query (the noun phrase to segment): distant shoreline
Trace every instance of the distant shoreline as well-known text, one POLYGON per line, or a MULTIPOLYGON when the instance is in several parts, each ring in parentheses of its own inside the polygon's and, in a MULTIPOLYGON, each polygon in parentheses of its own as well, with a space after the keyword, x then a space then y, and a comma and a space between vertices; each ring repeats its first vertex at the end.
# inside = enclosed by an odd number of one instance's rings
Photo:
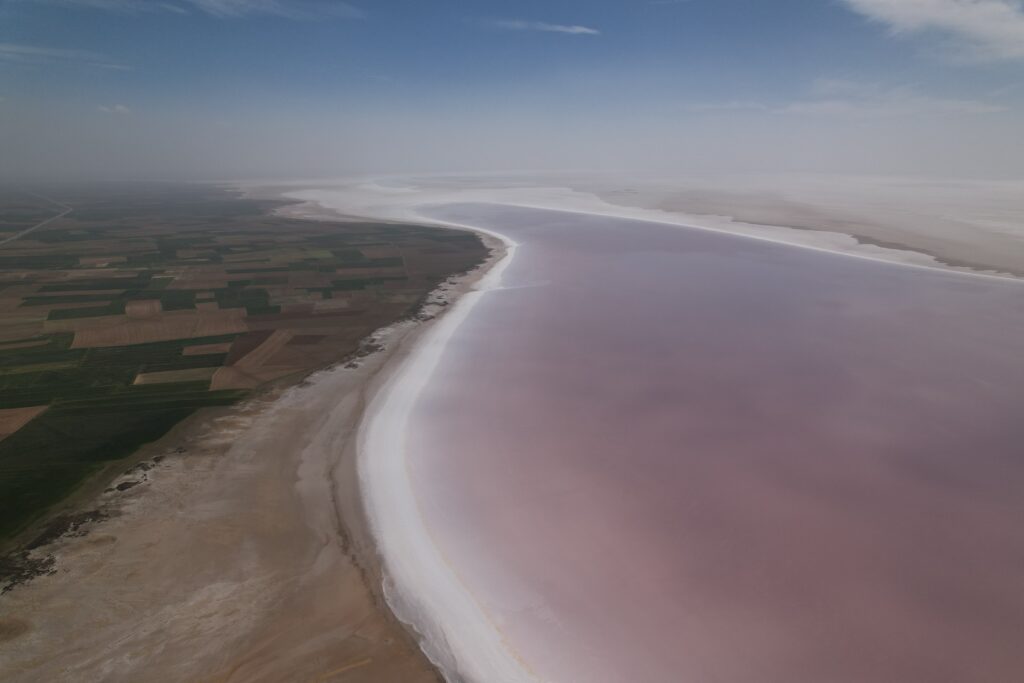
MULTIPOLYGON (((476 182, 459 182, 461 177, 419 175, 348 179, 322 183, 310 182, 304 186, 331 190, 356 214, 396 220, 424 220, 416 208, 430 205, 483 203, 579 213, 655 223, 748 237, 757 240, 875 261, 959 273, 972 277, 1021 281, 1024 268, 1018 241, 1024 206, 1015 200, 1010 209, 1005 189, 1000 197, 1000 224, 989 218, 989 198, 963 188, 956 212, 932 201, 938 189, 928 187, 908 197, 905 204, 884 194, 875 206, 872 186, 826 185, 839 198, 819 197, 815 187, 792 186, 800 201, 785 201, 777 196, 790 186, 783 183, 771 190, 731 186, 727 179, 707 187, 664 179, 657 183, 613 176, 561 174, 540 177, 518 174, 472 177, 476 182)), ((304 197, 303 186, 281 185, 282 190, 304 197)))

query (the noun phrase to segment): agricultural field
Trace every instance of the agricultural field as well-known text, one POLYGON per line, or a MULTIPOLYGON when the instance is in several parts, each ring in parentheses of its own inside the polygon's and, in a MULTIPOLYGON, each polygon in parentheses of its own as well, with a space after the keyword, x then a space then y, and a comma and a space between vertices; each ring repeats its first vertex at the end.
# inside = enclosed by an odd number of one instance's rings
POLYGON ((382 223, 303 221, 272 214, 283 202, 242 198, 226 190, 205 186, 138 185, 46 188, 37 194, 0 187, 0 543, 11 539, 96 472, 103 472, 198 409, 234 403, 267 382, 304 374, 352 355, 371 331, 414 313, 426 295, 440 282, 483 261, 487 250, 475 235, 436 228, 382 223), (68 213, 10 241, 1 242, 71 208, 68 213))

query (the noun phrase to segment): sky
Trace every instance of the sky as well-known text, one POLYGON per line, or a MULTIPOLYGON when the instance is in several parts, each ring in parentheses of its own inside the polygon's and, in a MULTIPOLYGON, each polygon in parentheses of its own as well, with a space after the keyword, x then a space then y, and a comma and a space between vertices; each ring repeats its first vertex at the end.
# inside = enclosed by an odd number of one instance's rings
POLYGON ((839 173, 1024 178, 1024 0, 285 0, 0 0, 0 178, 184 179, 301 178, 383 173, 554 170, 689 173, 702 171, 839 173))

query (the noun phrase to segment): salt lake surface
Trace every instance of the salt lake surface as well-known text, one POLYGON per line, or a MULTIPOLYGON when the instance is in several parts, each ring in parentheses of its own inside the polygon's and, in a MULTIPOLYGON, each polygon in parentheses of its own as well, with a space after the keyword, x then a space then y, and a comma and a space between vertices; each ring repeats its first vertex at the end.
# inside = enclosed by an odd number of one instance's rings
MULTIPOLYGON (((883 263, 715 233, 600 216, 483 205, 430 208, 431 218, 495 230, 520 244, 495 289, 484 293, 449 333, 428 379, 410 398, 403 461, 430 541, 515 657, 536 679, 555 682, 884 683, 1003 682, 1024 678, 1024 284, 883 263)), ((507 670, 491 680, 519 680, 507 670)), ((457 624, 443 637, 460 640, 457 624)))

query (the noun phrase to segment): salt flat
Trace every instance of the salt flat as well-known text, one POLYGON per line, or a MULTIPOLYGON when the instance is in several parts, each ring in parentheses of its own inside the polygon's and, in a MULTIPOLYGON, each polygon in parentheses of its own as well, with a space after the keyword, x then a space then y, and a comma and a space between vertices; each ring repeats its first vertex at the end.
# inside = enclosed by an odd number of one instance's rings
MULTIPOLYGON (((372 439, 362 443, 369 507, 393 510, 413 495, 416 508, 376 523, 386 562, 396 568, 391 603, 429 639, 427 649, 446 671, 469 680, 671 680, 717 676, 732 680, 788 680, 811 673, 816 680, 961 681, 1003 675, 1021 667, 1013 642, 1023 611, 1013 595, 1015 485, 1024 475, 1012 453, 1022 434, 1013 416, 1024 323, 1018 280, 884 250, 866 253, 761 235, 756 238, 608 215, 523 208, 528 203, 566 201, 565 190, 509 189, 499 204, 492 190, 451 191, 446 197, 492 195, 485 203, 445 204, 417 189, 379 185, 367 191, 392 213, 496 231, 517 245, 500 281, 447 320, 445 339, 432 339, 406 374, 420 378, 388 388, 369 423, 400 439, 386 449, 372 439), (488 623, 508 654, 480 645, 488 623), (462 594, 431 605, 446 584, 462 594), (419 529, 415 543, 399 539, 419 529)), ((329 206, 351 208, 352 188, 302 193, 329 206)))

